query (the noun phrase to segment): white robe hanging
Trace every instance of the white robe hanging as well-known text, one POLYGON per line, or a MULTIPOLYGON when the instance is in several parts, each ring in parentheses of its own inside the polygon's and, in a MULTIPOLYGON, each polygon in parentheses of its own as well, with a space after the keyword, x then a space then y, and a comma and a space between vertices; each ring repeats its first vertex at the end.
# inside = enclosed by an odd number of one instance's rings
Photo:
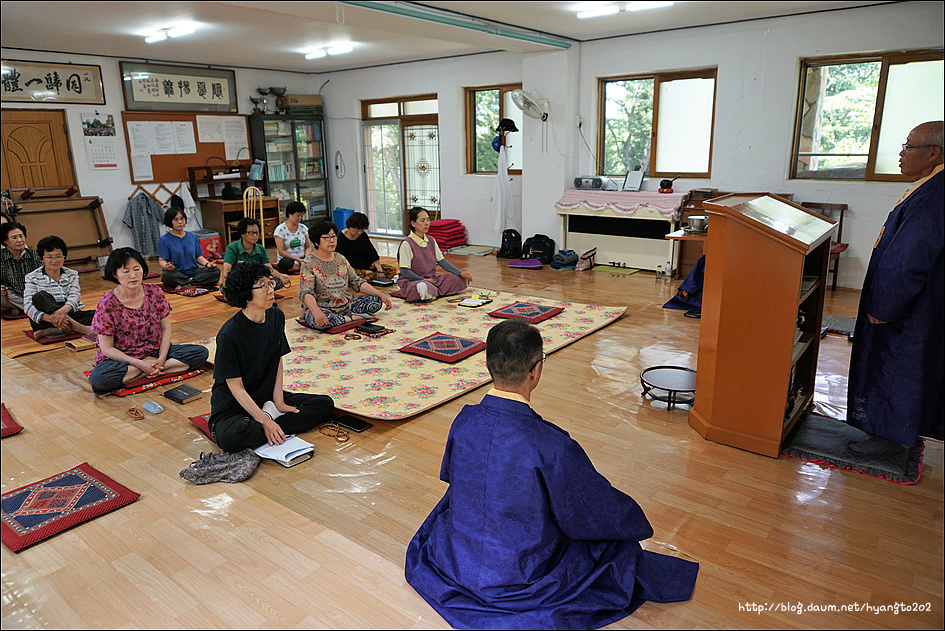
POLYGON ((496 181, 493 195, 494 231, 500 237, 503 230, 511 228, 521 232, 521 218, 520 211, 516 209, 513 203, 508 168, 508 159, 505 147, 501 145, 498 155, 496 181))

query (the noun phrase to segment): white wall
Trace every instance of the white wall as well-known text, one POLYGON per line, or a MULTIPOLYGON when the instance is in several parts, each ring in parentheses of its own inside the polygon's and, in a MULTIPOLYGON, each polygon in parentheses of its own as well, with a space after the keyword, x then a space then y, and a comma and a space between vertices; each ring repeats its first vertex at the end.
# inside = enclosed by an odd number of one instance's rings
MULTIPOLYGON (((107 227, 115 247, 134 246, 131 231, 121 222, 127 202, 136 185, 131 183, 131 176, 121 114, 124 109, 119 59, 80 55, 69 55, 2 49, 3 59, 16 59, 97 65, 101 67, 106 104, 97 106, 64 104, 49 105, 22 103, 4 103, 3 108, 63 109, 66 114, 71 149, 80 191, 83 196, 97 196, 103 199, 103 211, 107 227), (118 169, 90 169, 86 155, 82 133, 81 113, 94 110, 115 115, 116 123, 122 126, 118 133, 118 169)), ((239 113, 249 114, 253 107, 248 96, 257 96, 256 87, 287 86, 289 93, 309 93, 312 77, 307 74, 236 69, 236 79, 239 113)), ((43 235, 30 235, 30 245, 34 246, 43 235)), ((148 190, 153 190, 156 184, 146 184, 148 190)))
MULTIPOLYGON (((597 79, 604 76, 718 66, 718 76, 712 178, 676 181, 676 191, 708 186, 730 191, 794 192, 795 200, 848 203, 842 238, 852 245, 841 259, 839 285, 860 288, 876 236, 886 217, 908 185, 902 183, 789 180, 793 129, 799 77, 799 59, 803 57, 905 49, 942 48, 943 42, 943 2, 904 3, 615 39, 582 45, 580 80, 580 113, 597 128, 597 79)), ((594 173, 591 156, 585 150, 578 152, 582 172, 594 173)), ((645 190, 656 190, 658 182, 648 182, 645 190)))
MULTIPOLYGON (((722 190, 792 192, 799 201, 846 202, 850 207, 844 225, 844 240, 852 243, 841 263, 840 285, 859 288, 877 231, 907 185, 897 183, 788 180, 800 57, 943 46, 943 2, 912 2, 588 42, 563 51, 526 55, 499 53, 316 75, 236 69, 240 111, 248 114, 256 86, 287 85, 290 92, 315 93, 326 79, 331 79, 322 91, 327 114, 328 170, 334 174, 334 151, 340 151, 347 168, 345 178, 331 177, 332 205, 364 210, 360 109, 360 100, 431 93, 439 98, 440 169, 443 216, 462 220, 473 244, 498 244, 500 236, 493 231, 491 202, 494 176, 466 175, 463 88, 521 81, 526 89, 536 89, 550 100, 552 114, 547 126, 548 150, 540 150, 541 122, 526 118, 522 132, 525 176, 513 176, 513 196, 523 209, 523 237, 540 231, 558 240, 558 221, 552 206, 575 176, 594 172, 593 160, 577 134, 577 113, 583 115, 585 135, 592 147, 596 139, 597 79, 602 76, 718 66, 718 90, 712 176, 709 180, 678 180, 676 190, 712 186, 722 190)), ((81 143, 80 113, 89 106, 65 105, 81 193, 103 197, 108 226, 117 246, 132 244, 129 230, 119 222, 132 186, 122 137, 118 171, 89 171, 81 143)), ((98 109, 118 114, 122 109, 118 60, 77 55, 59 55, 2 50, 3 57, 96 64, 102 66, 107 104, 98 109)), ((645 189, 656 189, 656 182, 646 182, 645 189)))

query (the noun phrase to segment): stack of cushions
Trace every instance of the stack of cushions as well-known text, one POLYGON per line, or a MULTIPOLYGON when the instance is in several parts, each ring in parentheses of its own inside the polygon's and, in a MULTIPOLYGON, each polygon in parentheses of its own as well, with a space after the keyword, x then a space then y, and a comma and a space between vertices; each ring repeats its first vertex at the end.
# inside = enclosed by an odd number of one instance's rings
POLYGON ((451 248, 463 246, 467 244, 465 228, 459 220, 452 219, 431 220, 428 234, 435 240, 441 251, 445 252, 451 248))

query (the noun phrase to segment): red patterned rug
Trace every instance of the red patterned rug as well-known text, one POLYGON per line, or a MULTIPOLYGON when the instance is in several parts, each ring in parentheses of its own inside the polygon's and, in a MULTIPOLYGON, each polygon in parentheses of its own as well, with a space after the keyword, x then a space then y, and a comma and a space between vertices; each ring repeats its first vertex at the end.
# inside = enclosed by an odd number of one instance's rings
POLYGON ((437 332, 397 349, 401 352, 420 355, 448 363, 453 363, 486 349, 486 344, 478 340, 463 338, 452 335, 437 332))
POLYGON ((0 498, 0 511, 2 515, 0 530, 3 545, 15 552, 81 523, 135 501, 141 495, 128 489, 92 467, 87 462, 71 469, 37 482, 3 494, 0 498))
POLYGON ((501 318, 517 318, 533 324, 538 323, 553 317, 564 311, 564 308, 548 306, 525 302, 516 302, 514 303, 493 311, 489 313, 490 316, 501 318))
MULTIPOLYGON (((202 368, 194 371, 186 372, 169 373, 156 378, 142 378, 129 382, 122 388, 111 392, 110 394, 121 397, 139 393, 164 385, 181 381, 194 377, 202 373, 202 368)), ((90 374, 92 370, 84 371, 86 377, 90 374)))
POLYGON ((207 438, 209 438, 212 442, 216 443, 216 441, 209 431, 209 414, 199 416, 191 417, 187 418, 191 423, 203 432, 207 438))
POLYGON ((19 432, 23 429, 14 419, 4 404, 0 404, 0 438, 4 438, 15 434, 19 432))
POLYGON ((69 340, 77 339, 83 337, 83 335, 78 333, 72 333, 47 336, 36 339, 34 335, 35 332, 31 330, 27 330, 22 333, 37 343, 45 345, 59 343, 69 340))

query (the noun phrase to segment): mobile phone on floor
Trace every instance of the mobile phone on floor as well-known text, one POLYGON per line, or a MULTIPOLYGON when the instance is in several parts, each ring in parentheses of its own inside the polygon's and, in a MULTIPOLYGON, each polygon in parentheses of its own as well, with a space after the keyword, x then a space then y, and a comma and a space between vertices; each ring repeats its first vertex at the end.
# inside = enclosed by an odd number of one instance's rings
POLYGON ((359 433, 373 426, 373 424, 350 415, 343 415, 333 420, 340 426, 355 432, 359 433))

